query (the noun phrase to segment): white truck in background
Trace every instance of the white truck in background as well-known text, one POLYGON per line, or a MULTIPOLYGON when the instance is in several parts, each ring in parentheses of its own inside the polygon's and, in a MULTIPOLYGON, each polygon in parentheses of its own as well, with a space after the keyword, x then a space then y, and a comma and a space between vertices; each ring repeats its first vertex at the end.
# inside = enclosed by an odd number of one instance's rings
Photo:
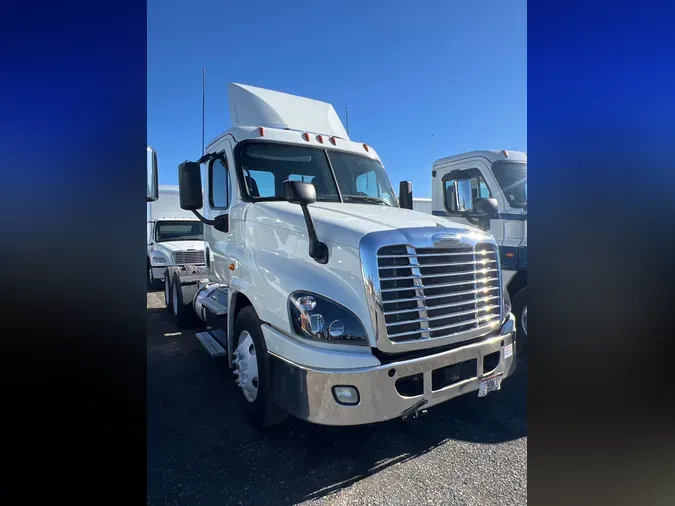
MULTIPOLYGON (((493 238, 479 229, 413 210, 411 183, 401 182, 398 200, 378 155, 371 146, 350 139, 331 104, 245 85, 230 84, 229 94, 232 127, 212 141, 197 162, 185 161, 179 167, 180 205, 204 222, 205 265, 169 266, 164 284, 168 308, 180 327, 199 317, 207 326, 196 337, 212 357, 222 357, 234 372, 240 404, 251 422, 259 427, 277 424, 289 415, 321 425, 358 425, 416 415, 423 409, 472 392, 480 397, 501 388, 502 380, 515 371, 514 324, 509 298, 502 290, 498 248, 493 238)), ((148 166, 148 181, 156 180, 156 156, 148 166)), ((156 185, 148 184, 148 202, 156 199, 156 185)))
POLYGON ((516 319, 518 349, 523 351, 527 340, 527 155, 523 152, 500 150, 481 150, 451 156, 434 161, 432 169, 432 212, 434 216, 444 217, 454 222, 476 226, 493 235, 499 247, 504 287, 509 293, 512 303, 512 311, 516 319), (495 199, 496 209, 482 209, 485 199, 495 199))
POLYGON ((425 213, 432 214, 432 198, 423 198, 413 197, 413 210, 425 213))
POLYGON ((163 186, 159 186, 158 200, 147 203, 147 272, 148 284, 151 289, 157 289, 162 288, 166 269, 172 266, 190 264, 204 264, 204 238, 203 225, 192 212, 183 210, 180 206, 178 186, 163 186))

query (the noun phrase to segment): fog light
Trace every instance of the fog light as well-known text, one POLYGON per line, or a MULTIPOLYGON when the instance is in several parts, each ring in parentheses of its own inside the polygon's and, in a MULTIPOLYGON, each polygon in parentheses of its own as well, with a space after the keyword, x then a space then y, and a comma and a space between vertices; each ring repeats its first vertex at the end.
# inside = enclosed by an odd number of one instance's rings
POLYGON ((355 387, 351 386, 334 386, 333 389, 333 393, 336 400, 339 404, 351 405, 355 405, 359 403, 359 395, 358 391, 355 387))

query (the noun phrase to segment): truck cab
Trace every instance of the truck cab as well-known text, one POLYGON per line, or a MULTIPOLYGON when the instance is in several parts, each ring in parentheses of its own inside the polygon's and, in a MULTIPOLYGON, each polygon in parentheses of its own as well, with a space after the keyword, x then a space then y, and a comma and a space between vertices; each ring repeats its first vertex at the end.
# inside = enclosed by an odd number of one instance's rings
POLYGON ((500 150, 482 150, 446 157, 434 162, 432 170, 432 214, 458 223, 477 226, 493 235, 499 247, 504 285, 512 301, 512 311, 516 318, 519 348, 525 345, 527 334, 527 154, 523 152, 500 150), (495 199, 496 209, 485 212, 478 208, 488 199, 495 199))
POLYGON ((224 360, 233 372, 242 408, 256 426, 274 425, 290 415, 321 425, 358 425, 417 415, 424 409, 471 392, 481 397, 501 388, 501 381, 515 371, 515 331, 508 298, 502 294, 498 247, 493 237, 474 227, 413 210, 409 183, 403 182, 398 199, 378 154, 369 144, 351 141, 331 104, 240 84, 231 84, 229 93, 232 127, 209 143, 202 158, 179 165, 180 205, 204 222, 205 265, 169 267, 165 280, 170 310, 179 325, 187 327, 195 314, 207 327, 195 335, 211 356, 224 360))
POLYGON ((201 265, 205 264, 204 253, 204 225, 191 212, 181 209, 178 192, 178 186, 163 186, 159 186, 158 199, 147 204, 147 258, 148 280, 149 287, 153 289, 161 288, 164 284, 165 272, 168 267, 179 265, 194 264, 201 265))

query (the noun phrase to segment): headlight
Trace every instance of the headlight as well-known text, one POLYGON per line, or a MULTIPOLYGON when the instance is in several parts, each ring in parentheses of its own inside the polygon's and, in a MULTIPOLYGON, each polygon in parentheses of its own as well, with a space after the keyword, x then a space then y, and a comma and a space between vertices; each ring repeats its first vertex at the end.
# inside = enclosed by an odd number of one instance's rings
POLYGON ((312 293, 296 292, 289 297, 289 310, 294 332, 302 337, 318 341, 362 345, 366 345, 367 341, 364 327, 356 316, 346 308, 325 298, 312 293))
POLYGON ((163 264, 166 263, 166 258, 162 257, 164 256, 153 255, 152 258, 153 263, 159 263, 163 264))

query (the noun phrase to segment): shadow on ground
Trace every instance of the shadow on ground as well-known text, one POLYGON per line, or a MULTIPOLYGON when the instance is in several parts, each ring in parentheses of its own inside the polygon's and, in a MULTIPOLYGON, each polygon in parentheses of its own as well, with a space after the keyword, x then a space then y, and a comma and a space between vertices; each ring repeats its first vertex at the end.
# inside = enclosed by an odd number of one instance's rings
POLYGON ((291 419, 273 430, 261 432, 252 428, 238 409, 235 386, 225 361, 210 359, 199 346, 192 331, 177 331, 162 308, 150 308, 148 323, 148 504, 170 503, 229 504, 292 504, 324 496, 376 473, 387 467, 416 458, 441 445, 459 440, 494 445, 527 436, 526 384, 527 380, 527 363, 520 359, 516 374, 503 382, 502 390, 482 399, 470 394, 435 407, 419 418, 357 427, 323 427, 291 419))

